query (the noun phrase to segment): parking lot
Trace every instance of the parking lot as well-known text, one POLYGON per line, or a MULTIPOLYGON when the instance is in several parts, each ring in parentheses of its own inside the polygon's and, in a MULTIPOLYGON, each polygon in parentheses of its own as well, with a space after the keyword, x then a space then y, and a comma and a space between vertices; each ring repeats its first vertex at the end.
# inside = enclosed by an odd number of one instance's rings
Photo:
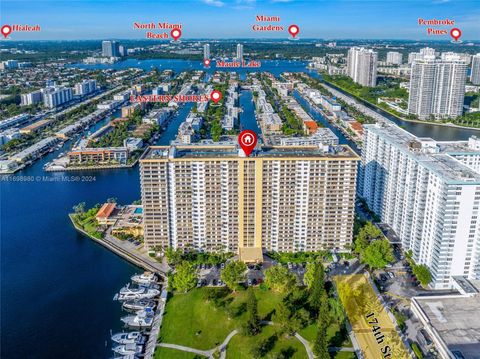
MULTIPOLYGON (((221 279, 221 272, 225 267, 226 263, 222 263, 217 265, 209 264, 201 264, 197 265, 198 282, 196 287, 207 286, 217 287, 225 285, 221 279)), ((279 264, 266 256, 263 263, 247 265, 247 271, 244 284, 248 286, 254 285, 258 285, 264 282, 265 277, 264 274, 265 270, 274 265, 279 264)), ((363 268, 356 258, 349 260, 340 260, 336 262, 329 263, 325 265, 325 270, 327 277, 332 277, 339 274, 350 274, 359 272, 363 268)), ((307 262, 297 263, 289 262, 280 264, 289 269, 290 272, 296 275, 299 285, 304 285, 303 278, 306 272, 307 262)))

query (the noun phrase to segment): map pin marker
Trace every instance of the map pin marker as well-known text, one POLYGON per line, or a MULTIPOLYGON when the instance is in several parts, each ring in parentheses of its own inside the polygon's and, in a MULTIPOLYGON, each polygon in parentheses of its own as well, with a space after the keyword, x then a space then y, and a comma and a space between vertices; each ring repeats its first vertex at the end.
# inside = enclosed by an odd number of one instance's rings
POLYGON ((249 157, 255 147, 257 143, 257 136, 254 131, 248 130, 244 130, 239 134, 238 138, 238 142, 247 157, 249 157))
POLYGON ((176 28, 174 28, 173 30, 172 28, 171 34, 170 32, 172 39, 173 37, 174 41, 176 41, 180 38, 182 33, 180 29, 176 28))

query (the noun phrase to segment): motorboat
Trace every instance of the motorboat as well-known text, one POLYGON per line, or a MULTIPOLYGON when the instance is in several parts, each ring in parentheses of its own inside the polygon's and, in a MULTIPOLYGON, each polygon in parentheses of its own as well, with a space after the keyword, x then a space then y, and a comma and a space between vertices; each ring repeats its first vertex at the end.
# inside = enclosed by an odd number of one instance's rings
POLYGON ((111 337, 112 341, 113 341, 119 344, 130 344, 134 343, 139 344, 144 344, 145 340, 145 336, 140 332, 136 331, 135 332, 119 333, 115 334, 111 337))
POLYGON ((123 309, 136 311, 144 309, 147 307, 149 307, 153 308, 155 305, 155 301, 147 299, 140 299, 138 300, 129 300, 124 302, 122 306, 123 309))
POLYGON ((129 300, 144 299, 151 299, 160 294, 160 291, 157 289, 143 287, 135 288, 130 288, 130 284, 128 284, 122 288, 118 294, 114 298, 114 300, 125 301, 129 300))
POLYGON ((134 343, 130 344, 125 344, 117 346, 111 349, 116 353, 122 355, 132 355, 134 356, 142 353, 143 347, 142 345, 138 345, 134 343))
POLYGON ((141 284, 149 284, 157 281, 157 279, 154 273, 147 271, 142 274, 137 274, 131 277, 131 280, 136 283, 141 284))
POLYGON ((126 316, 122 318, 121 317, 121 321, 125 323, 128 327, 137 328, 149 328, 152 326, 154 317, 154 312, 152 308, 148 307, 144 310, 139 311, 135 314, 137 315, 126 316))

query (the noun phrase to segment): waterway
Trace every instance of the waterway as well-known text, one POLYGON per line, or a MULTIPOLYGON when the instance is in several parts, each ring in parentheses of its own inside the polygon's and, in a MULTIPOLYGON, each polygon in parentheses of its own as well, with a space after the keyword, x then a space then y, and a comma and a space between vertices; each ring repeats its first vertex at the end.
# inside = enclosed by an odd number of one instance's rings
MULTIPOLYGON (((104 358, 111 357, 110 331, 116 332, 122 329, 120 318, 123 314, 118 303, 112 301, 113 296, 129 279, 131 275, 140 270, 96 243, 76 232, 67 217, 75 204, 84 201, 88 208, 113 196, 124 205, 140 198, 140 189, 138 168, 101 171, 86 171, 70 173, 45 173, 42 168, 44 164, 54 159, 72 143, 67 143, 66 147, 48 155, 24 170, 11 176, 1 177, 1 244, 1 338, 2 358, 104 358)), ((191 107, 188 103, 178 111, 157 143, 164 146, 175 137, 179 124, 184 121, 191 107)), ((92 132, 108 120, 104 120, 91 128, 92 132)))
POLYGON ((327 119, 325 119, 321 113, 313 108, 308 101, 303 98, 296 90, 293 95, 293 96, 297 101, 311 117, 319 123, 324 127, 330 128, 335 135, 339 138, 339 143, 342 144, 349 145, 353 149, 360 155, 360 150, 354 142, 344 135, 342 131, 336 127, 331 124, 327 119))
MULTIPOLYGON (((361 99, 356 99, 357 101, 390 120, 411 133, 419 137, 429 137, 439 141, 466 140, 473 135, 480 136, 480 131, 471 129, 447 126, 407 121, 402 120, 379 108, 361 99)), ((331 84, 327 84, 348 96, 353 97, 340 88, 331 84)))
POLYGON ((209 68, 204 67, 203 62, 197 61, 173 59, 161 59, 143 60, 129 59, 112 64, 96 64, 92 65, 86 64, 77 64, 71 65, 79 68, 92 69, 109 69, 122 70, 130 68, 140 68, 144 70, 150 70, 156 68, 161 71, 167 69, 172 70, 176 73, 191 70, 201 70, 206 71, 209 76, 217 71, 237 72, 241 80, 245 80, 247 73, 260 72, 269 72, 278 77, 282 72, 297 72, 306 70, 307 63, 302 61, 286 60, 261 60, 261 68, 216 68, 214 60, 209 68))
POLYGON ((241 126, 241 130, 252 130, 260 137, 262 133, 260 129, 256 120, 255 113, 253 98, 252 92, 249 90, 241 90, 239 98, 239 104, 242 111, 239 116, 241 126))
MULTIPOLYGON (((0 177, 0 234, 1 338, 2 357, 11 359, 22 358, 90 358, 106 358, 112 355, 110 348, 110 330, 117 331, 121 329, 120 318, 122 314, 119 304, 111 301, 114 295, 139 269, 92 241, 76 232, 67 217, 77 203, 84 201, 88 208, 113 196, 124 205, 140 198, 140 189, 138 168, 101 171, 88 171, 69 173, 45 173, 41 167, 65 151, 65 147, 36 162, 31 166, 13 175, 0 177)), ((128 60, 114 65, 78 66, 89 68, 114 68, 119 69, 131 67, 171 69, 177 72, 190 69, 203 69, 203 65, 197 62, 178 60, 128 60)), ((239 117, 243 127, 260 132, 255 120, 250 91, 241 91, 240 104, 243 110, 239 117)), ((262 61, 262 68, 250 71, 268 71, 277 76, 286 71, 306 71, 305 63, 284 61, 262 61)), ((157 144, 166 145, 175 138, 179 124, 184 121, 191 107, 187 103, 169 124, 157 144)), ((430 130, 427 135, 434 137, 437 130, 442 133, 449 133, 448 139, 463 139, 477 132, 427 125, 421 125, 430 130)), ((340 138, 341 143, 350 143, 345 137, 319 114, 312 113, 316 120, 331 128, 340 138)), ((245 77, 248 69, 230 69, 245 77)), ((102 121, 90 130, 94 131, 106 121, 102 121)), ((420 128, 415 123, 411 128, 420 128)))

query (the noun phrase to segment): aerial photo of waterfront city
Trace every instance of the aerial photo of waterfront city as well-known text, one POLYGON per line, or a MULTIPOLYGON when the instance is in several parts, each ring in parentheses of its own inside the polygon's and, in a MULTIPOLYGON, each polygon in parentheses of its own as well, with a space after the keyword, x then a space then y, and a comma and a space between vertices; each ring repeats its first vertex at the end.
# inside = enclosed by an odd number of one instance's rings
POLYGON ((7 359, 316 359, 480 359, 480 2, 476 0, 328 0, 184 0, 180 1, 48 0, 0 0, 0 357, 7 359))

